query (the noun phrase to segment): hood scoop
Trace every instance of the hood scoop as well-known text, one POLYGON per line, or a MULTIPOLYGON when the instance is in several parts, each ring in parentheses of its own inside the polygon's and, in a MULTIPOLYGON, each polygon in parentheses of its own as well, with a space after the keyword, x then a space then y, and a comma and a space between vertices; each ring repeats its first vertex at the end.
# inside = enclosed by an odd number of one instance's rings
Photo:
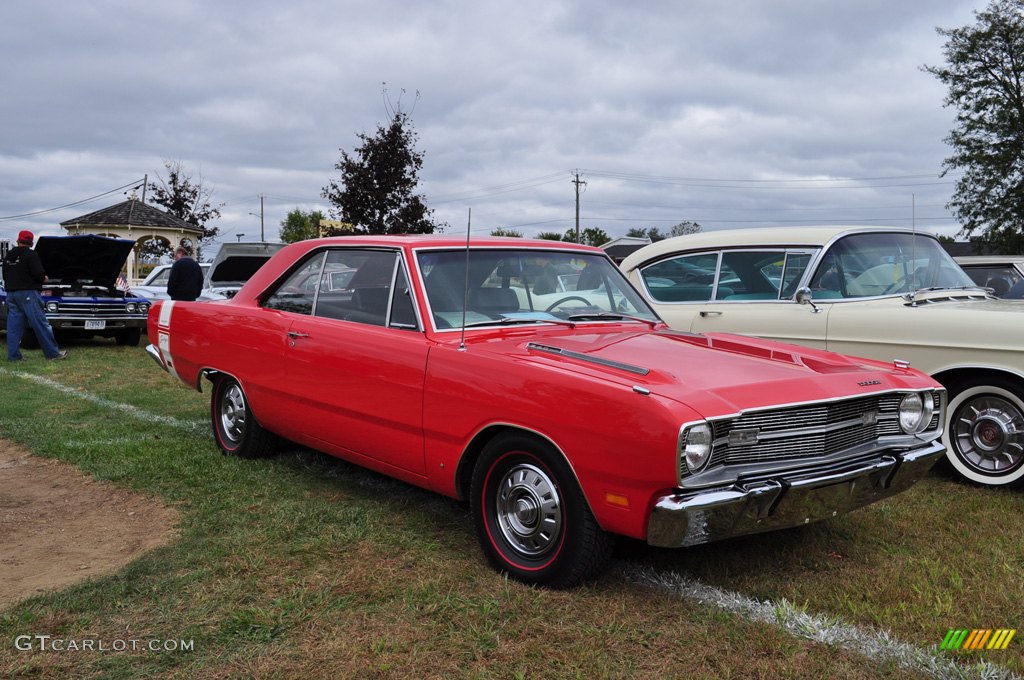
POLYGON ((533 342, 526 344, 527 350, 552 354, 629 372, 638 375, 645 376, 650 373, 650 369, 609 359, 599 357, 559 347, 533 342))

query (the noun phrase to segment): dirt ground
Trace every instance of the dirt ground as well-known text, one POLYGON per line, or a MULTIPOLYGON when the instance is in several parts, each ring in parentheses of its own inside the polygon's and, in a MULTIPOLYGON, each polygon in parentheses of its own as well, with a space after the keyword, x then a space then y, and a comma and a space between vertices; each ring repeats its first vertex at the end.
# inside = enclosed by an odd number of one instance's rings
POLYGON ((83 579, 111 573, 144 552, 167 543, 173 536, 177 516, 174 511, 142 495, 87 476, 71 465, 31 455, 28 451, 8 441, 0 440, 0 609, 18 600, 48 590, 62 588, 83 579))

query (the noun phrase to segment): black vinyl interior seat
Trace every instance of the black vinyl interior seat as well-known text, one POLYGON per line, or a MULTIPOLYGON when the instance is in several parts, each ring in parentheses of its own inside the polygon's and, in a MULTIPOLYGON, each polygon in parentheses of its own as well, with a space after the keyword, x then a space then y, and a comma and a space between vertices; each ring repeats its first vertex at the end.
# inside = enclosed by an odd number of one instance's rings
POLYGON ((485 314, 492 315, 510 312, 516 312, 520 310, 519 299, 515 291, 510 288, 479 288, 471 291, 469 307, 473 310, 485 314))

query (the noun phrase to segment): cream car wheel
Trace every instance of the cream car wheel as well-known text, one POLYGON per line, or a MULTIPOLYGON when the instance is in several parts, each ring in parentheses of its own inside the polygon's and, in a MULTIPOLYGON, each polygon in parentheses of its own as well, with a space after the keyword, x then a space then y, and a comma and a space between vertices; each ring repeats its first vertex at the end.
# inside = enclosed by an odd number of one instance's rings
POLYGON ((988 384, 972 383, 960 386, 959 391, 954 389, 948 408, 948 421, 943 437, 950 463, 961 476, 975 483, 1002 487, 1016 485, 1024 479, 1024 400, 1012 386, 1001 381, 990 380, 988 384))

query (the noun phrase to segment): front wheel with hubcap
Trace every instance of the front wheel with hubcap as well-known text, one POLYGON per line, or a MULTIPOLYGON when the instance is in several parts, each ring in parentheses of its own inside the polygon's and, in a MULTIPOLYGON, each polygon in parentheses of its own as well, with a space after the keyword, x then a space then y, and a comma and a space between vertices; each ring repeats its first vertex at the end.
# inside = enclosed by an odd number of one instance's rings
POLYGON ((948 459, 956 472, 968 480, 983 485, 1003 487, 1016 486, 1024 482, 1024 390, 1010 381, 998 378, 968 380, 950 387, 951 398, 948 408, 948 422, 943 437, 948 459))
POLYGON ((219 448, 226 454, 247 458, 265 457, 273 454, 276 447, 276 437, 258 424, 252 413, 241 385, 234 378, 222 375, 215 378, 211 401, 211 416, 215 439, 219 448))
POLYGON ((541 584, 557 588, 569 587, 596 577, 603 569, 611 554, 612 540, 598 525, 567 463, 551 445, 525 434, 504 434, 497 437, 486 446, 474 469, 471 490, 471 504, 477 536, 490 563, 496 568, 523 582, 541 584))

